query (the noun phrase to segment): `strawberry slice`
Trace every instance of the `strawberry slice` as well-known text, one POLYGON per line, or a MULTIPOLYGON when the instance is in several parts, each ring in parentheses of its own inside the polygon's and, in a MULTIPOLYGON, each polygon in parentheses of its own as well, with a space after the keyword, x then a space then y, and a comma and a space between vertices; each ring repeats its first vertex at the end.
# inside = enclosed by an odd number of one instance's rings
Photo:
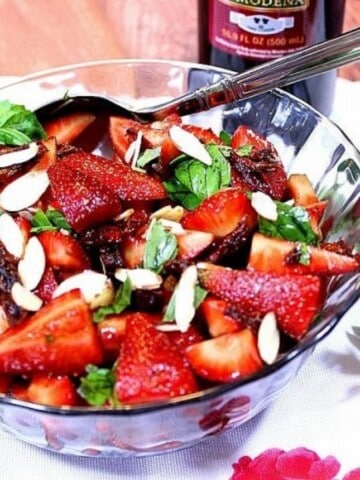
POLYGON ((110 117, 109 122, 109 133, 111 142, 114 150, 119 157, 123 160, 128 149, 131 143, 136 140, 139 131, 141 127, 140 123, 133 120, 128 119, 121 117, 110 117))
POLYGON ((52 267, 48 266, 45 271, 41 280, 37 287, 35 292, 44 302, 48 303, 52 298, 53 293, 58 285, 54 272, 52 267))
POLYGON ((41 373, 39 374, 35 374, 31 380, 31 382, 27 389, 27 400, 34 403, 52 406, 74 406, 79 404, 79 399, 74 385, 68 376, 55 376, 48 374, 41 373))
POLYGON ((182 125, 182 128, 188 132, 191 133, 199 139, 202 143, 207 144, 212 144, 223 145, 223 143, 219 137, 219 136, 215 134, 211 128, 206 129, 195 125, 191 125, 185 124, 186 125, 182 125))
POLYGON ((102 360, 102 351, 97 337, 96 328, 93 323, 91 313, 79 290, 74 290, 58 297, 50 302, 22 323, 7 330, 0 338, 0 372, 25 375, 34 373, 51 372, 55 375, 66 375, 83 373, 87 364, 100 364, 102 360))
POLYGON ((196 343, 198 343, 204 340, 204 336, 201 332, 199 328, 191 324, 186 332, 182 332, 178 331, 167 332, 167 334, 171 340, 176 346, 182 355, 184 355, 188 347, 196 343))
POLYGON ((82 152, 69 154, 61 163, 66 165, 66 168, 76 171, 80 171, 94 181, 101 184, 109 190, 113 196, 117 196, 122 200, 128 201, 157 200, 162 199, 166 197, 166 191, 161 182, 155 178, 143 173, 132 170, 129 166, 115 160, 107 160, 102 157, 82 152))
MULTIPOLYGON (((78 241, 70 235, 63 234, 59 231, 44 231, 39 234, 38 237, 44 249, 48 266, 55 269, 59 269, 74 272, 80 272, 90 267, 90 261, 86 253, 78 241)), ((48 272, 48 279, 52 285, 54 283, 51 279, 51 274, 48 272)))
POLYGON ((46 133, 48 137, 56 137, 57 143, 59 144, 68 143, 72 143, 96 118, 93 114, 77 112, 76 113, 72 113, 50 121, 44 124, 44 128, 46 133))
MULTIPOLYGON (((123 160, 130 145, 137 137, 139 131, 141 131, 145 144, 145 148, 150 148, 161 147, 165 141, 169 140, 168 131, 171 126, 181 124, 181 117, 175 114, 172 114, 162 121, 153 122, 153 124, 143 125, 136 121, 120 117, 110 117, 109 133, 113 148, 119 157, 123 160)), ((170 144, 169 143, 166 148, 169 152, 170 144)))
POLYGON ((231 141, 231 147, 234 149, 238 149, 244 146, 251 146, 254 150, 258 151, 266 149, 274 149, 273 145, 263 136, 256 132, 248 126, 244 125, 240 125, 236 130, 233 135, 231 141))
POLYGON ((243 328, 242 324, 238 321, 226 313, 229 309, 228 303, 211 295, 204 299, 199 308, 199 312, 206 322, 210 335, 214 337, 238 331, 243 328))
POLYGON ((293 273, 295 274, 336 275, 348 273, 357 270, 360 266, 356 259, 350 256, 341 254, 313 246, 306 247, 310 257, 308 265, 299 263, 299 253, 296 243, 289 241, 276 238, 272 238, 256 233, 253 237, 248 265, 248 269, 266 273, 272 273, 281 275, 293 273))
POLYGON ((189 260, 195 258, 201 253, 208 247, 210 246, 214 239, 214 234, 202 231, 197 231, 189 230, 184 233, 177 235, 178 251, 178 258, 185 260, 189 260))
POLYGON ((194 371, 200 376, 211 381, 224 382, 230 382, 244 376, 249 375, 258 371, 262 368, 263 364, 258 352, 256 336, 249 329, 244 329, 238 332, 226 334, 221 336, 192 345, 186 350, 186 357, 194 371))
POLYGON ((289 176, 288 183, 288 193, 290 198, 294 199, 296 205, 307 206, 320 202, 318 198, 314 189, 308 177, 304 174, 293 174, 289 176))
POLYGON ((137 233, 133 234, 126 234, 124 237, 120 247, 121 256, 124 261, 124 266, 127 268, 136 268, 143 262, 146 242, 144 233, 145 233, 144 229, 140 228, 137 233))
POLYGON ((211 233, 217 237, 224 237, 236 229, 241 224, 245 224, 250 230, 255 227, 257 220, 257 215, 246 195, 240 189, 230 188, 219 191, 210 197, 206 199, 194 210, 186 214, 183 218, 181 222, 185 229, 203 231, 211 233))
POLYGON ((100 182, 95 178, 84 173, 83 169, 72 169, 69 160, 70 156, 50 167, 48 171, 52 195, 55 200, 60 206, 68 222, 75 230, 79 232, 95 224, 102 223, 113 218, 121 212, 121 205, 119 200, 108 186, 100 182))
POLYGON ((100 323, 97 326, 98 331, 103 350, 107 357, 112 358, 114 362, 118 357, 121 344, 123 340, 125 334, 126 324, 128 314, 121 313, 123 314, 117 314, 109 315, 100 323))
POLYGON ((31 235, 31 228, 32 226, 29 220, 19 215, 17 215, 14 219, 16 223, 19 227, 23 236, 25 245, 27 243, 31 235))
POLYGON ((134 404, 144 402, 163 400, 197 391, 198 389, 195 379, 184 358, 179 352, 175 344, 170 339, 166 333, 158 331, 155 327, 159 315, 152 315, 140 312, 136 312, 127 318, 125 335, 122 346, 119 360, 117 364, 115 389, 117 397, 121 402, 134 404))
POLYGON ((328 200, 323 200, 325 201, 321 201, 307 205, 305 208, 309 216, 309 220, 312 230, 317 234, 320 239, 324 236, 321 228, 320 223, 324 215, 326 209, 328 205, 328 200))
POLYGON ((199 283, 212 294, 232 303, 232 307, 236 310, 237 314, 245 319, 261 319, 269 312, 275 312, 279 328, 288 335, 296 339, 301 338, 307 331, 313 319, 320 310, 322 305, 323 295, 320 278, 310 275, 297 275, 293 274, 281 275, 258 272, 251 272, 243 270, 235 270, 210 264, 199 264, 199 283))

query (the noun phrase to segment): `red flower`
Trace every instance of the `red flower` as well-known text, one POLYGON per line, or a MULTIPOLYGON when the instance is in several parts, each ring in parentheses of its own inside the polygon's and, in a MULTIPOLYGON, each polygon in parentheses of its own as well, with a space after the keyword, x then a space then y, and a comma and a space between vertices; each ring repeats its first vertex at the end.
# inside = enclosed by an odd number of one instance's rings
MULTIPOLYGON (((340 470, 340 464, 334 457, 330 456, 322 459, 314 452, 305 448, 297 448, 287 452, 279 449, 268 449, 252 460, 250 457, 241 457, 238 462, 233 465, 234 473, 230 480, 329 480, 333 480, 335 476, 340 470)), ((360 480, 360 476, 348 477, 343 480, 360 480)), ((359 475, 359 471, 354 471, 355 475, 359 475)))

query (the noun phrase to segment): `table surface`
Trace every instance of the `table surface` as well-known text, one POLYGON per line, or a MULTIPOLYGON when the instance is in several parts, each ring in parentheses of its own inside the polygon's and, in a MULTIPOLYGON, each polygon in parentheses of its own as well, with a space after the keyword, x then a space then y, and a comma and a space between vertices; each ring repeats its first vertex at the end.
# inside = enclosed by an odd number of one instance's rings
MULTIPOLYGON (((57 66, 85 61, 115 58, 170 58, 189 61, 197 61, 197 0, 184 0, 172 2, 168 0, 75 0, 27 0, 0 0, 0 71, 2 75, 21 75, 57 66)), ((347 0, 344 28, 345 32, 360 25, 360 0, 347 0)), ((354 65, 343 67, 340 72, 341 76, 354 80, 360 80, 360 62, 354 65)))

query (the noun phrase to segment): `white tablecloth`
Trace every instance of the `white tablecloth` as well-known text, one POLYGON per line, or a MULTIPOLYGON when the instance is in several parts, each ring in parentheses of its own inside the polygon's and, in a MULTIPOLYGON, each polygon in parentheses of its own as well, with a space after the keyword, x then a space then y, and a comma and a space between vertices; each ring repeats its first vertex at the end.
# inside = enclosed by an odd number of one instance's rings
MULTIPOLYGON (((306 363, 295 380, 265 411, 243 426, 192 448, 165 455, 135 459, 96 459, 66 456, 45 451, 22 442, 4 432, 0 432, 0 480, 170 480, 197 480, 205 478, 211 480, 229 480, 232 474, 232 464, 242 456, 255 457, 267 449, 276 447, 286 450, 301 447, 316 451, 321 458, 331 455, 337 458, 342 467, 336 479, 342 479, 347 472, 360 467, 360 341, 357 349, 348 336, 352 325, 360 325, 360 301, 358 301, 332 333, 318 346, 310 360, 306 363)), ((353 83, 341 80, 338 84, 334 111, 332 116, 354 142, 360 147, 359 111, 360 107, 360 82, 353 83)))

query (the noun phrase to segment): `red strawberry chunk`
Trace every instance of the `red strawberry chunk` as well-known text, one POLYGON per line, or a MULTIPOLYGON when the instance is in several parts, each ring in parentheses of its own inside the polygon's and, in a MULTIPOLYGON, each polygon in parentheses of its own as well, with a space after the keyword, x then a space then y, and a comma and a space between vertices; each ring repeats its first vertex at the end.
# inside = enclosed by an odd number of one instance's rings
POLYGON ((263 364, 258 352, 257 347, 256 337, 249 329, 245 329, 238 332, 226 334, 215 338, 191 345, 186 352, 186 357, 194 371, 199 375, 208 380, 222 382, 228 382, 236 380, 240 377, 248 375, 260 370, 263 364))
POLYGON ((202 143, 207 144, 213 144, 222 145, 223 143, 219 137, 215 134, 211 128, 206 129, 199 126, 184 124, 186 125, 182 125, 182 128, 197 137, 202 143))
POLYGON ((47 267, 39 284, 38 285, 35 293, 45 302, 49 302, 52 298, 53 293, 58 285, 53 269, 49 266, 47 267))
POLYGON ((309 275, 297 275, 293 274, 283 275, 235 270, 208 264, 199 270, 200 284, 213 294, 227 301, 232 302, 232 306, 240 316, 257 319, 263 318, 266 313, 273 312, 276 316, 279 328, 293 338, 299 339, 306 333, 313 319, 320 309, 322 304, 323 295, 320 278, 309 275))
POLYGON ((83 299, 79 290, 74 290, 58 297, 50 302, 33 315, 19 325, 8 329, 0 338, 0 373, 26 374, 46 372, 51 372, 55 375, 66 375, 83 373, 87 364, 100 364, 102 360, 102 352, 89 308, 83 299))
POLYGON ((230 188, 219 191, 210 197, 206 199, 195 209, 184 216, 181 222, 184 228, 190 230, 206 231, 218 237, 223 237, 235 230, 240 224, 244 224, 250 229, 255 227, 257 220, 257 215, 246 195, 241 190, 234 188, 230 188))
POLYGON ((166 198, 166 192, 161 182, 155 178, 143 173, 132 170, 129 166, 115 160, 108 160, 96 155, 81 152, 68 155, 64 161, 70 170, 78 170, 100 183, 108 188, 112 195, 116 195, 122 200, 130 201, 135 200, 156 200, 166 198))
POLYGON ((232 137, 231 142, 231 148, 236 149, 246 146, 252 146, 254 150, 258 151, 269 148, 273 148, 272 144, 264 137, 246 125, 242 125, 237 128, 232 137))
POLYGON ((119 360, 117 365, 115 390, 118 398, 121 402, 132 404, 166 399, 195 392, 198 388, 194 377, 185 360, 167 334, 156 329, 155 325, 158 320, 158 315, 153 315, 137 312, 127 318, 125 336, 123 341, 119 360))
POLYGON ((49 168, 48 172, 52 194, 54 198, 59 204, 66 218, 75 231, 81 231, 95 224, 102 223, 113 218, 121 212, 121 205, 119 200, 113 193, 112 189, 101 183, 96 179, 86 174, 83 170, 72 168, 68 157, 49 168))
POLYGON ((210 295, 205 298, 201 304, 199 310, 207 325, 210 335, 214 337, 237 331, 243 328, 243 325, 238 321, 226 313, 229 308, 228 303, 223 300, 210 295))
MULTIPOLYGON (((79 272, 90 267, 90 261, 85 251, 79 242, 73 236, 64 234, 59 231, 43 231, 38 237, 44 249, 48 266, 57 269, 73 272, 79 272)), ((50 273, 48 273, 48 279, 44 279, 44 283, 54 283, 54 281, 50 279, 50 273)))
POLYGON ((88 113, 80 113, 76 112, 67 115, 45 123, 44 128, 48 137, 56 137, 57 142, 58 144, 67 143, 71 143, 97 118, 93 115, 88 113))
POLYGON ((312 246, 307 247, 310 258, 308 264, 301 264, 296 259, 296 243, 289 241, 276 238, 271 238, 257 233, 253 236, 249 260, 248 269, 266 273, 285 274, 293 273, 297 274, 334 275, 348 273, 357 270, 360 266, 357 260, 353 257, 312 246))
POLYGON ((74 385, 68 376, 56 376, 42 373, 34 375, 28 388, 27 389, 27 400, 34 403, 52 406, 74 406, 79 404, 79 399, 74 385))

